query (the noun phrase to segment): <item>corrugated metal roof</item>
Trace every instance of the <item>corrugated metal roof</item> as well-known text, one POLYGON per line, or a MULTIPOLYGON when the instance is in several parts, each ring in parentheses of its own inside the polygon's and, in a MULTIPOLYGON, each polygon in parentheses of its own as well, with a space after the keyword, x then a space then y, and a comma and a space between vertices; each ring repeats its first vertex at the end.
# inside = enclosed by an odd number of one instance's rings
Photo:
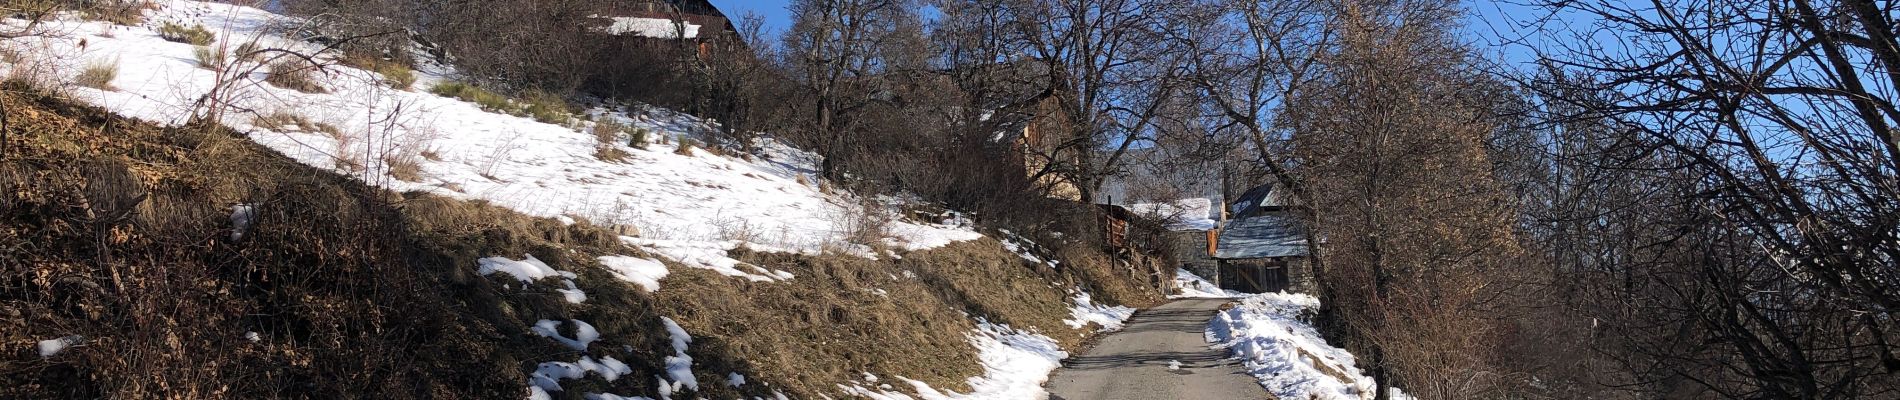
POLYGON ((1303 256, 1308 254, 1303 228, 1296 217, 1284 211, 1260 212, 1257 216, 1228 221, 1222 228, 1217 242, 1215 258, 1234 259, 1303 256))

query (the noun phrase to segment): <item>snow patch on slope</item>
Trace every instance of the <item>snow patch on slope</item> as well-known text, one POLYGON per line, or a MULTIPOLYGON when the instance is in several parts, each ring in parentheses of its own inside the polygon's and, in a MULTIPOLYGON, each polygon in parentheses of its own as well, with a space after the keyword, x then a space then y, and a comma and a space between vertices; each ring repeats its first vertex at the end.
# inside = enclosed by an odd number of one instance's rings
MULTIPOLYGON (((1038 399, 1048 396, 1041 386, 1068 355, 1053 339, 1043 335, 1014 329, 1006 325, 980 321, 977 329, 970 334, 971 342, 979 351, 979 359, 985 370, 984 375, 967 379, 973 390, 965 393, 939 391, 922 382, 901 377, 897 377, 910 384, 917 393, 915 397, 895 390, 887 384, 872 388, 860 384, 838 386, 847 394, 878 400, 993 400, 1038 399)), ((876 383, 876 377, 866 373, 869 383, 876 383)))
POLYGON ((1092 302, 1091 294, 1078 290, 1073 299, 1074 304, 1071 308, 1072 318, 1064 321, 1072 328, 1081 329, 1092 323, 1101 327, 1100 332, 1118 331, 1123 327, 1125 321, 1133 315, 1136 310, 1132 307, 1099 305, 1092 302))
MULTIPOLYGON (((367 183, 397 191, 422 191, 458 199, 481 200, 530 215, 633 227, 642 239, 706 243, 719 248, 736 241, 752 247, 812 253, 843 248, 850 253, 874 258, 866 246, 845 244, 852 229, 846 216, 864 212, 865 200, 845 191, 823 190, 816 172, 820 157, 767 138, 751 144, 760 151, 743 157, 715 155, 701 150, 677 155, 672 144, 688 138, 704 141, 720 124, 652 106, 598 107, 586 113, 589 119, 611 121, 648 132, 655 144, 632 147, 622 139, 601 144, 590 131, 595 123, 576 119, 557 124, 483 110, 475 104, 427 93, 427 86, 456 79, 454 68, 426 63, 419 67, 416 91, 391 88, 374 72, 334 64, 333 55, 324 55, 325 68, 312 76, 327 92, 305 93, 263 83, 264 72, 242 77, 225 92, 232 110, 223 122, 258 142, 305 164, 359 177, 367 183), (338 128, 336 134, 259 123, 252 118, 275 113, 291 114, 338 128), (391 175, 391 158, 416 163, 420 173, 406 181, 391 175), (593 156, 598 145, 628 153, 624 159, 609 162, 593 156)), ((266 46, 316 52, 321 46, 273 35, 266 26, 296 26, 300 20, 238 5, 180 0, 158 0, 144 25, 124 27, 101 22, 63 19, 46 23, 47 29, 71 34, 10 40, 0 45, 23 54, 32 62, 0 65, 0 74, 24 70, 44 71, 77 100, 100 106, 118 114, 174 126, 186 122, 205 94, 218 85, 218 73, 195 65, 193 45, 161 40, 153 28, 165 22, 204 26, 229 48, 254 40, 266 46), (116 63, 120 72, 110 91, 78 86, 72 77, 91 63, 116 63)), ((896 248, 915 251, 981 237, 969 227, 896 218, 883 229, 896 248)), ((790 279, 788 274, 739 268, 734 276, 772 280, 790 279)), ((692 255, 713 264, 725 263, 716 257, 692 255)))
POLYGON ((598 258, 601 264, 621 280, 636 284, 649 293, 659 290, 660 286, 659 281, 670 273, 662 262, 652 259, 622 256, 603 256, 598 258))

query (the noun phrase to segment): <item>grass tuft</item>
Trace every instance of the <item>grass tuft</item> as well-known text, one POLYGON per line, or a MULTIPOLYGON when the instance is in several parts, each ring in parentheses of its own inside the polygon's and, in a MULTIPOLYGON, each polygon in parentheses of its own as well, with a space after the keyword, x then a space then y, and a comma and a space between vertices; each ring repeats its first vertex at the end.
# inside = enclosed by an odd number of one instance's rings
POLYGON ((522 112, 540 122, 552 124, 562 124, 568 120, 571 113, 565 100, 556 95, 541 90, 530 90, 523 94, 522 99, 524 106, 522 112))
POLYGON ((207 46, 196 46, 193 50, 194 59, 200 68, 216 71, 220 71, 224 68, 225 62, 228 58, 225 50, 221 48, 215 48, 207 46))
POLYGON ((88 64, 75 78, 77 85, 103 90, 117 90, 110 84, 116 78, 119 68, 117 62, 96 62, 88 64))
POLYGON ((407 67, 393 62, 383 62, 375 65, 374 71, 384 76, 383 82, 394 88, 401 90, 409 90, 417 79, 413 71, 407 67))
POLYGON ((494 112, 510 112, 513 106, 507 98, 498 94, 461 82, 444 82, 429 89, 430 93, 458 99, 476 104, 483 109, 494 112))
POLYGON ((195 25, 187 27, 171 22, 166 22, 158 28, 158 32, 161 38, 168 41, 191 44, 201 46, 207 46, 215 42, 215 35, 201 25, 195 25))

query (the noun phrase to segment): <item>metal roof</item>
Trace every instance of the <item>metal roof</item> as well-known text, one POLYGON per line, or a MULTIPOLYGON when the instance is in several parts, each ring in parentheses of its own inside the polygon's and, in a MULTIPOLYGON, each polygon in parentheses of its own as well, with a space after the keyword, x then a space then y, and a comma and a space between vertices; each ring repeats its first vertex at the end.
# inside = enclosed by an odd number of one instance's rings
POLYGON ((1304 229, 1296 217, 1285 211, 1266 211, 1250 217, 1227 221, 1223 226, 1217 241, 1214 258, 1233 259, 1304 256, 1308 255, 1307 242, 1304 235, 1304 229))

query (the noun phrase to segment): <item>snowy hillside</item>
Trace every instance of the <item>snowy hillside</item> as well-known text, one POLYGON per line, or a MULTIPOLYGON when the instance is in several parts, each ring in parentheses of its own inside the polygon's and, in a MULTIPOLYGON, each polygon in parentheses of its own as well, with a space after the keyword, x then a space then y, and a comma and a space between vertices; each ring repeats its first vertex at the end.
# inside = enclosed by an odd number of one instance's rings
MULTIPOLYGON (((592 109, 588 119, 613 121, 654 133, 643 149, 619 140, 603 144, 589 131, 595 123, 576 119, 564 124, 543 123, 527 117, 490 112, 472 103, 427 93, 426 87, 458 79, 452 66, 422 65, 414 91, 390 87, 376 72, 330 64, 315 79, 323 90, 314 94, 266 84, 264 70, 220 83, 220 73, 198 65, 194 45, 164 40, 155 29, 163 24, 201 25, 217 37, 211 47, 235 49, 248 43, 317 53, 319 46, 272 34, 302 21, 253 8, 217 3, 160 0, 141 26, 121 26, 67 16, 48 24, 47 35, 5 42, 24 60, 0 67, 0 74, 36 75, 73 97, 122 115, 168 125, 184 124, 207 104, 225 103, 223 123, 304 164, 355 176, 370 184, 398 191, 423 191, 459 199, 484 201, 530 215, 573 221, 583 219, 621 231, 621 242, 669 259, 673 264, 637 257, 603 257, 600 262, 630 284, 647 291, 663 290, 669 265, 710 269, 738 280, 766 282, 800 278, 791 273, 733 260, 725 252, 742 246, 762 251, 814 254, 830 251, 872 258, 901 257, 897 250, 876 254, 871 246, 846 239, 862 228, 850 217, 874 212, 889 220, 880 244, 889 249, 919 251, 984 237, 953 212, 936 221, 908 221, 897 210, 902 201, 885 198, 868 200, 841 190, 832 190, 813 174, 816 156, 766 138, 757 143, 761 153, 742 157, 718 155, 699 149, 676 150, 676 143, 717 129, 716 123, 661 109, 592 109), (83 69, 114 64, 119 72, 104 89, 79 85, 75 78, 83 69), (594 155, 602 145, 627 153, 626 157, 609 162, 594 155), (308 123, 272 124, 266 119, 292 115, 308 123)), ((976 394, 944 394, 913 381, 926 398, 1032 398, 1043 380, 1065 355, 1048 336, 984 322, 968 335, 980 351, 986 376, 971 378, 976 394)), ((484 275, 499 272, 528 283, 550 277, 564 282, 569 303, 585 303, 586 295, 573 288, 575 276, 514 253, 485 258, 479 268, 484 275)), ((610 379, 625 368, 617 360, 582 358, 572 363, 545 363, 535 370, 534 393, 559 390, 559 381, 594 373, 610 379)), ((1078 319, 1112 326, 1129 313, 1091 303, 1085 293, 1075 301, 1078 319)), ((585 350, 590 337, 562 337, 554 328, 570 322, 590 333, 585 321, 543 320, 535 331, 585 350)), ((859 383, 840 385, 869 396, 859 383)), ((684 330, 672 325, 674 336, 691 338, 684 330)), ((903 396, 878 390, 875 396, 903 396)), ((675 345, 683 358, 686 344, 675 345)))

